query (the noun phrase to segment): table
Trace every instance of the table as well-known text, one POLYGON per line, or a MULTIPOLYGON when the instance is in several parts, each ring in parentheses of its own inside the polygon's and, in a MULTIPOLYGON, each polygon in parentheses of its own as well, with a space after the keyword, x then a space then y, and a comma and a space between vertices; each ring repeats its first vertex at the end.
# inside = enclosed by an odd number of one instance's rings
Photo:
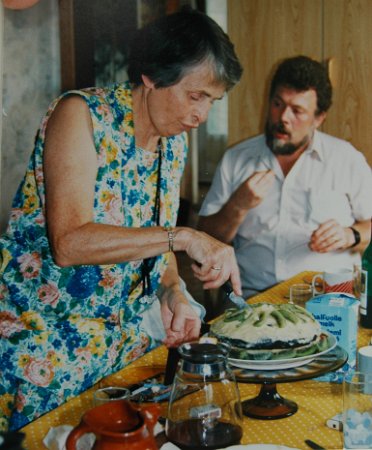
MULTIPOLYGON (((342 433, 336 430, 329 429, 325 425, 326 420, 342 411, 342 385, 312 380, 295 382, 280 384, 280 395, 296 402, 299 407, 298 412, 290 417, 274 420, 260 420, 244 417, 243 424, 244 431, 241 444, 263 443, 278 444, 300 449, 309 450, 308 446, 304 443, 304 439, 312 439, 327 449, 343 449, 342 433)), ((92 397, 97 385, 24 427, 21 431, 26 434, 24 446, 28 450, 42 450, 47 448, 41 442, 50 428, 63 424, 77 425, 83 413, 92 406, 92 397)), ((98 385, 102 386, 109 385, 126 386, 147 378, 165 368, 168 351, 162 346, 148 353, 117 373, 103 379, 98 385)), ((289 285, 311 279, 315 272, 303 272, 252 298, 249 303, 268 301, 273 303, 288 302, 289 285)), ((242 400, 254 397, 259 393, 260 385, 239 383, 239 388, 242 400)), ((358 347, 369 344, 372 335, 372 330, 360 328, 358 334, 358 347)), ((166 416, 167 404, 161 403, 162 415, 166 416)))

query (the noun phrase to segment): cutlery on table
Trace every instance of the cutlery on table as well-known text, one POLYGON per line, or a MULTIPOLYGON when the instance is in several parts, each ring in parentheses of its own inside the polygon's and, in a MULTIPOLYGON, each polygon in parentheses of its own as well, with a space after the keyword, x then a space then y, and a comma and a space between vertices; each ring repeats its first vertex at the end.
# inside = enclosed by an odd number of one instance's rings
POLYGON ((316 450, 326 450, 325 447, 323 447, 313 441, 309 439, 306 439, 305 442, 311 449, 316 450))

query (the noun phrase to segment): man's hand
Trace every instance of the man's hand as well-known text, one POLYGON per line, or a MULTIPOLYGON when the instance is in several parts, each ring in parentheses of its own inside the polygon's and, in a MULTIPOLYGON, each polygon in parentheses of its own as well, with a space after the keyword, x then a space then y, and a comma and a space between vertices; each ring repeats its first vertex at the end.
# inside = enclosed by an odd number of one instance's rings
POLYGON ((266 196, 270 189, 276 176, 272 170, 267 170, 265 171, 261 171, 255 172, 241 184, 237 190, 231 195, 231 200, 237 208, 244 210, 248 210, 259 205, 266 196))
POLYGON ((332 219, 325 222, 318 227, 318 229, 313 232, 309 244, 309 248, 313 251, 323 253, 350 248, 354 243, 354 236, 352 230, 348 227, 344 228, 335 220, 332 219))
MULTIPOLYGON (((260 171, 255 172, 248 178, 235 190, 227 201, 218 212, 207 216, 199 216, 198 228, 225 243, 231 243, 235 237, 238 230, 248 214, 250 209, 259 205, 267 195, 275 179, 275 174, 272 170, 260 171)), ((238 291, 234 288, 234 292, 239 295, 238 291)))

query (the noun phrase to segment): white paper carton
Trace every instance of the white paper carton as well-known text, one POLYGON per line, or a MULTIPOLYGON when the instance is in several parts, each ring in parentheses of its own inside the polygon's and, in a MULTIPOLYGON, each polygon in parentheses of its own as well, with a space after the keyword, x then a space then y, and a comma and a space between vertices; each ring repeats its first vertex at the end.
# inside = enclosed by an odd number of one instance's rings
POLYGON ((323 329, 331 333, 336 337, 338 344, 348 352, 348 361, 344 366, 335 372, 331 372, 316 379, 320 381, 325 381, 342 382, 343 375, 347 370, 356 368, 357 342, 358 319, 359 307, 359 301, 351 295, 339 293, 329 293, 314 297, 306 303, 306 309, 312 313, 323 329))

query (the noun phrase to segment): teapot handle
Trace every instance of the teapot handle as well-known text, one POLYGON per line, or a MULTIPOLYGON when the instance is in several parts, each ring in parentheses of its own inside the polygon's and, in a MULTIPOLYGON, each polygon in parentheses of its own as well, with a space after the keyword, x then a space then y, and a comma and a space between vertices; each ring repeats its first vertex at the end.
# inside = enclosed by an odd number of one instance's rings
POLYGON ((143 417, 145 421, 145 422, 152 432, 155 426, 160 415, 160 407, 158 404, 154 403, 141 408, 140 413, 143 417))
POLYGON ((68 436, 67 440, 66 441, 66 450, 76 450, 76 445, 79 438, 83 435, 87 433, 92 432, 91 428, 83 422, 79 422, 81 423, 73 429, 68 436))

